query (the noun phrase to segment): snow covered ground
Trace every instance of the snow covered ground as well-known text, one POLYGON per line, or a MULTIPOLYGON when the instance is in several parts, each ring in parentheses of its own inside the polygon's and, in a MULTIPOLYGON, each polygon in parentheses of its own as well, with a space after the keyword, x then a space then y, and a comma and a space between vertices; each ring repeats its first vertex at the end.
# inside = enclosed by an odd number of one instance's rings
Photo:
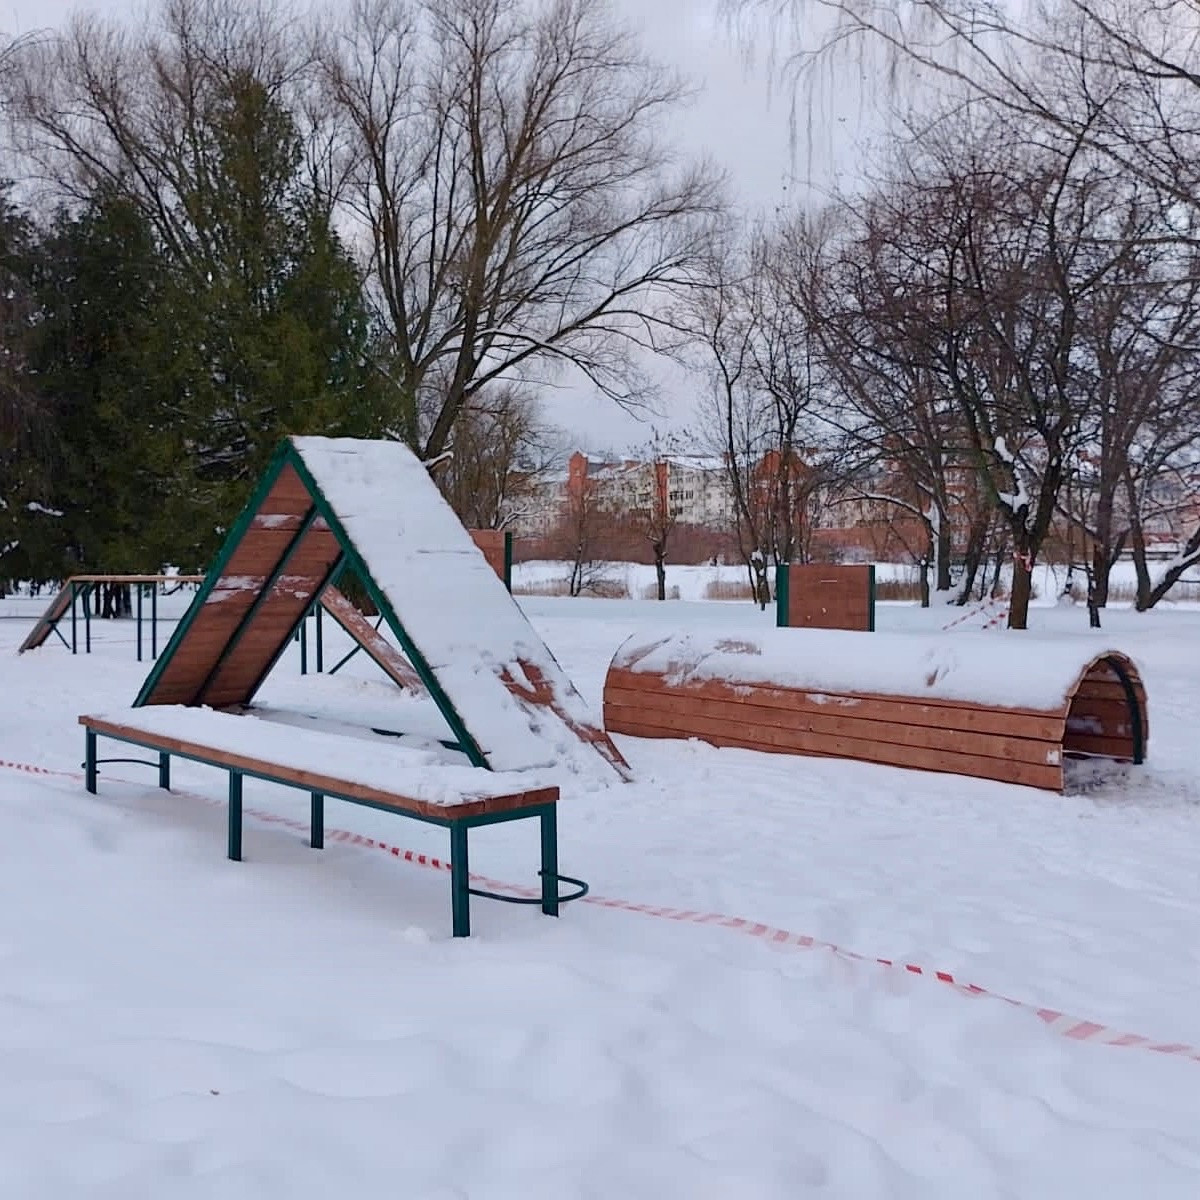
MULTIPOLYGON (((1194 1197, 1200 1194, 1200 1060, 1061 1035, 1077 1024, 1034 1011, 1038 1006, 1165 1043, 1199 1045, 1200 793, 1194 717, 1200 705, 1200 611, 1108 612, 1102 633, 1089 633, 1081 610, 1035 609, 1041 630, 1118 645, 1142 665, 1150 700, 1150 762, 1065 797, 980 781, 854 764, 620 738, 638 782, 566 792, 559 811, 562 871, 589 879, 597 897, 746 918, 738 928, 576 902, 556 922, 531 909, 474 900, 472 939, 450 939, 448 876, 345 839, 313 852, 298 828, 265 817, 307 818, 305 796, 248 781, 244 863, 224 859, 223 775, 178 762, 173 795, 157 791, 152 770, 128 764, 106 767, 97 798, 83 792, 78 714, 128 705, 148 668, 134 662, 132 623, 97 623, 94 655, 72 658, 59 643, 15 657, 40 601, 0 601, 6 688, 0 694, 0 1197, 365 1198, 911 1198, 1194 1197), (754 923, 954 975, 1028 1007, 972 995, 921 975, 757 935, 754 923)), ((747 605, 524 598, 523 606, 584 695, 597 706, 608 657, 636 629, 754 630, 770 620, 747 605)), ((335 680, 301 678, 292 652, 263 692, 279 716, 303 727, 305 710, 372 724, 411 716, 358 657, 335 680)), ((537 832, 525 822, 473 834, 472 868, 515 885, 534 883, 537 832)), ((327 826, 444 857, 449 849, 436 828, 330 802, 327 826)), ((937 630, 948 614, 883 605, 881 629, 937 630)), ((328 624, 327 662, 342 647, 328 624)))

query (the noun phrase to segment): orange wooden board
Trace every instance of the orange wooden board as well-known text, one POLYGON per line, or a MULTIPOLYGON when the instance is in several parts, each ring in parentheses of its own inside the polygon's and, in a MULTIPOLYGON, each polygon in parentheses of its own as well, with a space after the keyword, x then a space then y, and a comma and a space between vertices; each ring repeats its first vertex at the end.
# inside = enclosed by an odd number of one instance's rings
POLYGON ((605 721, 612 732, 625 732, 626 723, 651 723, 684 732, 719 735, 723 728, 751 731, 759 729, 782 730, 818 737, 843 738, 1022 761, 1043 765, 1058 757, 1062 736, 1047 739, 1036 736, 1003 735, 981 732, 943 729, 907 722, 903 702, 896 703, 889 718, 859 719, 853 709, 840 711, 831 705, 822 711, 808 710, 795 711, 755 705, 751 699, 733 698, 724 701, 692 697, 670 689, 656 696, 645 692, 605 695, 605 721))
POLYGON ((355 604, 336 587, 328 585, 321 595, 321 604, 340 626, 401 689, 417 692, 424 691, 424 686, 418 674, 403 656, 371 623, 355 604))
POLYGON ((195 756, 218 765, 251 772, 259 771, 276 776, 298 787, 317 793, 340 792, 364 801, 435 818, 478 816, 557 802, 559 795, 558 787, 540 788, 500 795, 466 796, 462 802, 453 806, 437 805, 369 787, 332 775, 301 770, 286 765, 241 755, 217 751, 198 743, 179 738, 145 732, 135 727, 84 715, 79 717, 79 723, 99 733, 132 740, 138 744, 170 753, 195 756))

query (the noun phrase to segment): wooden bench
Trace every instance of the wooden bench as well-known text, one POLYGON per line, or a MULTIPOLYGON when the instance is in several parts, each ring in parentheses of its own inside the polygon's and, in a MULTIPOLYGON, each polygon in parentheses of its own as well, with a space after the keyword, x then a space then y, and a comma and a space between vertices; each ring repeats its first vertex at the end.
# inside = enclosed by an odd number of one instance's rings
POLYGON ((505 899, 469 886, 468 831, 473 827, 535 817, 539 819, 541 848, 541 907, 544 914, 558 916, 559 903, 585 893, 559 897, 556 811, 559 789, 515 773, 497 773, 435 762, 431 754, 325 732, 297 731, 294 727, 206 709, 177 706, 151 706, 111 715, 82 715, 78 722, 85 727, 85 779, 88 792, 97 792, 99 736, 158 752, 159 787, 170 788, 170 759, 174 756, 218 767, 228 772, 228 858, 241 860, 243 779, 249 777, 309 791, 311 800, 310 845, 321 849, 324 837, 324 800, 327 796, 448 828, 450 832, 453 935, 470 936, 469 894, 505 899), (354 762, 348 771, 337 764, 354 762))

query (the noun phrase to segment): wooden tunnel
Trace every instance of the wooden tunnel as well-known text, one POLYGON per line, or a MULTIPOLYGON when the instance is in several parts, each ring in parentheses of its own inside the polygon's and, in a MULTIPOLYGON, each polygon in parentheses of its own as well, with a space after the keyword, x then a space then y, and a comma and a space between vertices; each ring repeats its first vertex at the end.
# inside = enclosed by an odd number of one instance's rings
POLYGON ((1059 791, 1064 789, 1064 761, 1069 758, 1099 758, 1139 763, 1144 760, 1149 733, 1145 690, 1136 665, 1122 652, 1098 649, 1088 640, 1018 642, 1006 636, 964 634, 938 638, 902 634, 870 635, 828 631, 773 630, 749 638, 704 640, 686 634, 652 641, 632 639, 620 648, 609 667, 604 688, 604 719, 608 732, 655 738, 696 738, 716 746, 856 760, 979 777, 1059 791))

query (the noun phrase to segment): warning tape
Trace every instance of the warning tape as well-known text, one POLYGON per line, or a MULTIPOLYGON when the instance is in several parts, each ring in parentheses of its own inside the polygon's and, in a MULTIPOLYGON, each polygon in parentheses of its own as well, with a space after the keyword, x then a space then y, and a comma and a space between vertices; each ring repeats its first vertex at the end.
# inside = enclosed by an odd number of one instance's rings
MULTIPOLYGON (((1133 1048, 1200 1062, 1200 1048, 1185 1043, 1163 1042, 1014 998, 959 979, 953 973, 908 962, 859 953, 836 944, 762 923, 724 914, 648 904, 590 894, 580 899, 580 903, 687 924, 713 926, 759 939, 771 945, 828 952, 849 962, 881 966, 942 984, 965 996, 989 998, 1035 1015, 1053 1033, 1074 1041, 1133 1048)), ((450 862, 432 855, 396 846, 349 830, 325 829, 325 841, 380 851, 400 861, 440 871, 450 871, 450 862)), ((277 825, 307 835, 310 826, 301 820, 254 808, 245 808, 243 814, 265 824, 277 825)), ((0 768, 36 775, 81 779, 84 773, 4 760, 0 760, 0 768)), ((471 873, 471 881, 519 895, 536 896, 539 890, 471 873)), ((224 802, 202 794, 172 787, 171 792, 215 808, 226 807, 224 802)))
POLYGON ((966 622, 978 617, 983 617, 987 618, 980 627, 980 631, 991 629, 1003 623, 1008 617, 1008 606, 1002 606, 992 615, 988 616, 989 610, 999 602, 990 598, 971 607, 961 615, 942 627, 943 632, 949 631, 966 622))

